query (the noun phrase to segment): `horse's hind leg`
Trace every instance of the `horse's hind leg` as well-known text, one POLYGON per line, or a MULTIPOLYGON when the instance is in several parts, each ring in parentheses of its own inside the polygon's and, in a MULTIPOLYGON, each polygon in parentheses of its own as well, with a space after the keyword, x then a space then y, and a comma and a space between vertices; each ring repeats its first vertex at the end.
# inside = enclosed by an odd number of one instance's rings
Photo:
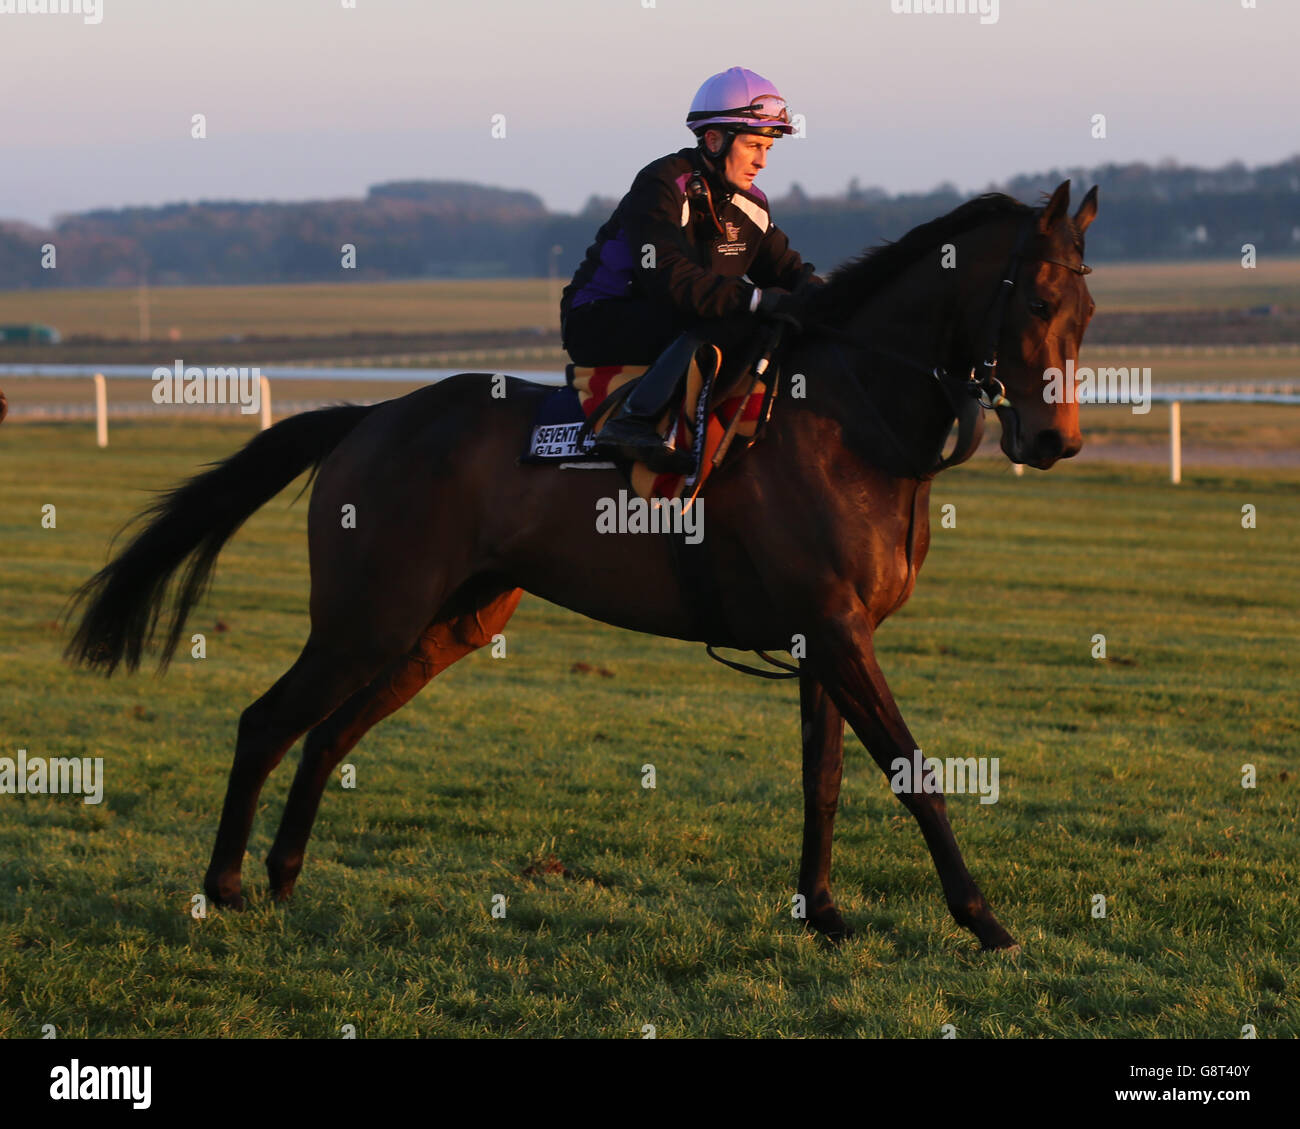
POLYGON ((241 869, 260 791, 271 771, 302 734, 326 717, 376 673, 384 658, 365 659, 364 652, 324 646, 313 635, 292 667, 265 694, 245 710, 240 719, 235 755, 213 853, 204 883, 205 893, 215 904, 242 909, 241 869))
POLYGON ((438 674, 469 653, 490 642, 514 612, 522 594, 520 589, 493 590, 493 595, 477 603, 475 610, 432 624, 407 654, 394 662, 309 733, 277 834, 266 861, 272 894, 278 900, 287 900, 302 868, 306 846, 326 783, 335 767, 371 727, 403 706, 438 674))

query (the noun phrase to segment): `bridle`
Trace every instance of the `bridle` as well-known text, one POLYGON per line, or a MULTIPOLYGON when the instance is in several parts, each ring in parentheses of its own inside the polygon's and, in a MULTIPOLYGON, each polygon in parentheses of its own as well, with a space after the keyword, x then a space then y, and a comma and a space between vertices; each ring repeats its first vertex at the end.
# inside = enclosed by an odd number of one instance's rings
MULTIPOLYGON (((1092 268, 1082 262, 1077 266, 1058 259, 1043 257, 1025 259, 1022 254, 1024 246, 1036 221, 1034 217, 1028 217, 1021 226, 989 313, 983 355, 986 359, 977 366, 973 366, 968 377, 971 395, 975 397, 982 409, 1011 406, 1005 395, 1005 387, 997 377, 998 347, 1002 332, 1007 302, 1016 284, 1016 276, 1023 262, 1041 262, 1060 266, 1082 276, 1091 273, 1092 268), (976 367, 983 371, 976 376, 976 367)), ((936 367, 933 373, 943 384, 942 369, 936 367)))
POLYGON ((1049 257, 1024 257, 1023 251, 1037 221, 1036 213, 1025 219, 1020 227, 985 321, 984 345, 979 355, 985 359, 972 364, 966 376, 952 376, 943 365, 929 365, 881 346, 858 335, 822 323, 806 323, 805 327, 834 340, 836 356, 843 368, 852 376, 852 371, 839 346, 846 345, 890 359, 933 377, 943 390, 958 424, 957 440, 952 453, 945 457, 941 455, 932 468, 916 477, 930 478, 941 471, 964 462, 972 456, 982 440, 985 411, 999 408, 1014 409, 998 376, 998 347, 1003 331, 1007 304, 1016 284, 1016 277, 1022 264, 1039 262, 1058 265, 1080 276, 1090 274, 1093 268, 1083 263, 1075 264, 1049 257))

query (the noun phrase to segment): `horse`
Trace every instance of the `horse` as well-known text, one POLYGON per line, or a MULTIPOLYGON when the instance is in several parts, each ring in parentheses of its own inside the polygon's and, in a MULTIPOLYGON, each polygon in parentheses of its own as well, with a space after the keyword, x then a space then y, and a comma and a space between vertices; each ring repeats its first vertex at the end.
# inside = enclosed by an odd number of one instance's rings
MULTIPOLYGON (((838 267, 803 305, 801 332, 788 331, 774 358, 791 391, 777 396, 760 442, 716 470, 704 491, 709 523, 691 570, 672 535, 598 533, 593 517, 626 483, 616 468, 570 472, 520 463, 539 404, 552 389, 513 377, 467 372, 374 406, 343 404, 289 417, 158 499, 129 546, 78 590, 67 617, 84 612, 65 652, 70 661, 110 675, 121 665, 132 671, 155 644, 165 670, 223 546, 248 517, 306 471, 315 478, 309 505, 310 632, 296 662, 240 716, 233 764, 203 890, 218 907, 244 908, 241 868, 262 784, 303 734, 307 736, 266 866, 273 899, 291 897, 329 774, 372 726, 404 705, 435 676, 503 631, 524 591, 619 628, 750 651, 785 649, 798 659, 804 824, 797 890, 804 900, 804 925, 833 943, 851 933, 830 891, 830 869, 846 719, 882 770, 919 748, 895 702, 872 649, 874 632, 911 594, 929 544, 928 503, 932 477, 971 453, 970 408, 996 411, 1007 458, 1045 471, 1083 444, 1073 397, 1045 397, 1043 372, 1075 357, 1094 307, 1083 279, 1084 233, 1098 211, 1095 186, 1070 218, 1068 180, 1037 207, 988 193, 838 267), (706 610, 689 576, 716 579, 706 610), (941 456, 956 421, 961 452, 941 456)), ((918 784, 898 793, 928 845, 950 913, 988 950, 1017 950, 966 867, 941 795, 918 784)))

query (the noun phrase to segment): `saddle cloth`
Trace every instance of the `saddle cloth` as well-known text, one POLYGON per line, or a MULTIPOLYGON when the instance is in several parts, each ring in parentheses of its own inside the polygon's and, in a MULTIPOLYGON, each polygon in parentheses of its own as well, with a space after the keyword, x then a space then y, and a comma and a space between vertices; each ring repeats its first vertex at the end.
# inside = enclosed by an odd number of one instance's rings
MULTIPOLYGON (((583 423, 611 396, 647 371, 648 366, 617 365, 586 367, 571 364, 566 367, 567 388, 557 390, 542 403, 523 461, 586 465, 607 458, 591 451, 590 440, 580 448, 576 439, 583 423)), ((742 374, 733 389, 713 389, 713 409, 707 420, 699 475, 691 484, 693 495, 712 471, 713 458, 735 413, 741 412, 735 433, 738 440, 750 440, 756 431, 767 387, 759 380, 746 397, 748 373, 742 374)), ((690 364, 680 405, 666 411, 658 422, 659 433, 668 437, 670 426, 675 448, 689 450, 694 448, 697 410, 706 375, 718 372, 722 356, 716 345, 702 345, 690 364)), ((681 498, 692 476, 680 474, 659 474, 638 462, 625 469, 634 492, 644 500, 681 498)), ((614 406, 592 429, 597 434, 618 408, 614 406)))

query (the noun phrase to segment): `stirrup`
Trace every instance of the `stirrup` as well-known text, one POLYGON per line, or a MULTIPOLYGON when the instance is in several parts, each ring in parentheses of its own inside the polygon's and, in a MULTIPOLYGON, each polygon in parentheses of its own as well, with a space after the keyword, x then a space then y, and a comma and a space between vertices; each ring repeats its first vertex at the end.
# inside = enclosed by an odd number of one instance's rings
POLYGON ((643 463, 655 473, 690 473, 694 468, 694 457, 691 451, 668 447, 663 437, 655 430, 653 421, 637 416, 622 415, 611 420, 595 438, 596 449, 613 449, 630 461, 643 463))

